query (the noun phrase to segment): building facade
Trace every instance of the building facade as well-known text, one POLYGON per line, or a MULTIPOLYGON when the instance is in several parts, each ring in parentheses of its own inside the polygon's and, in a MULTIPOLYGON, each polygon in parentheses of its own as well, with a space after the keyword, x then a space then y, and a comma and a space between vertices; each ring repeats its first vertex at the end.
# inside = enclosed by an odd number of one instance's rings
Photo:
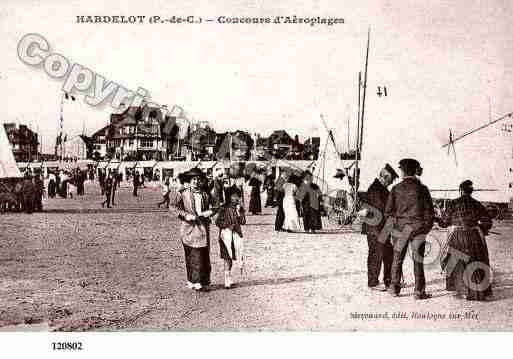
POLYGON ((92 155, 92 149, 91 140, 87 137, 83 135, 78 135, 66 140, 62 144, 62 155, 63 159, 68 160, 82 160, 89 159, 92 155))
POLYGON ((14 157, 17 162, 30 162, 39 159, 39 145, 38 134, 25 125, 18 125, 14 123, 5 123, 4 126, 8 139, 11 145, 14 157))

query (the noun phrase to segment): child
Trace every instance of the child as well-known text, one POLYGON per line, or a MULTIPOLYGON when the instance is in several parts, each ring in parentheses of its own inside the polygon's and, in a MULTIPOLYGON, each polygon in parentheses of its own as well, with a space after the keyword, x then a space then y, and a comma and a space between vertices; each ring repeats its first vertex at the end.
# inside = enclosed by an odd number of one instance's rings
POLYGON ((229 289, 234 284, 231 275, 231 271, 234 259, 240 261, 241 265, 241 272, 243 267, 243 243, 241 225, 246 223, 244 208, 240 206, 241 196, 241 192, 236 186, 232 186, 227 192, 227 200, 220 210, 216 220, 216 224, 220 229, 219 237, 220 255, 224 262, 225 288, 229 289))

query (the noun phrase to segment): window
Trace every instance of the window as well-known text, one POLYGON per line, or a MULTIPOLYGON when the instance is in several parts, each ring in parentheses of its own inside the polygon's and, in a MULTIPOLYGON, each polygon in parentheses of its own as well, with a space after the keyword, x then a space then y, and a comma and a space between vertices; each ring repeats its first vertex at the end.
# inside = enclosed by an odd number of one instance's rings
POLYGON ((141 139, 141 147, 152 148, 153 146, 153 140, 151 139, 141 139))
POLYGON ((134 141, 133 139, 129 139, 129 147, 133 147, 134 141))

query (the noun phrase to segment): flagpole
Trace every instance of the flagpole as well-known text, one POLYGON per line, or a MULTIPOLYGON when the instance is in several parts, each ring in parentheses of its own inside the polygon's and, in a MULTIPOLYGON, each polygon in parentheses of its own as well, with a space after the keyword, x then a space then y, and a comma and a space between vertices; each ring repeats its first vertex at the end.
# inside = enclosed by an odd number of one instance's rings
POLYGON ((356 141, 355 148, 356 152, 355 163, 355 182, 353 187, 354 195, 355 200, 357 195, 356 177, 358 173, 359 169, 359 164, 360 142, 360 116, 361 106, 360 102, 361 98, 361 72, 359 72, 358 75, 358 107, 357 122, 356 141))
POLYGON ((63 137, 62 139, 63 129, 63 108, 65 93, 61 91, 60 113, 60 130, 59 137, 60 135, 59 147, 60 157, 60 161, 62 164, 63 156, 63 148, 62 143, 63 137))

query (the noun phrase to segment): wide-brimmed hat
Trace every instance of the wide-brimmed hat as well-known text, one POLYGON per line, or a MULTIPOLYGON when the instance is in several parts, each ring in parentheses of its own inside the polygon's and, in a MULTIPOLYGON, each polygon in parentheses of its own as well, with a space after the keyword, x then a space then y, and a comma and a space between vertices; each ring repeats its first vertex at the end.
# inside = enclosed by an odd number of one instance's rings
POLYGON ((190 170, 183 173, 183 177, 191 179, 192 178, 196 177, 205 178, 206 176, 206 174, 200 169, 196 167, 190 170))

